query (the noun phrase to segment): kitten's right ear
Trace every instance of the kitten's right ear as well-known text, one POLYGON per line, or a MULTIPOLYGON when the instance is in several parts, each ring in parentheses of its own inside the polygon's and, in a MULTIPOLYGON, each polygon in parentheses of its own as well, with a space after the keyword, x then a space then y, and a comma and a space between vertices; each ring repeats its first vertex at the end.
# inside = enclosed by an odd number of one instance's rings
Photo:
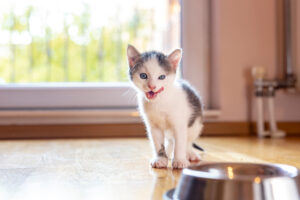
POLYGON ((137 49, 133 46, 129 44, 127 48, 127 54, 129 66, 131 68, 135 65, 137 60, 140 55, 140 54, 137 49))
POLYGON ((182 49, 178 49, 174 50, 171 54, 168 55, 168 59, 171 64, 172 67, 175 71, 176 69, 177 68, 182 56, 182 49))

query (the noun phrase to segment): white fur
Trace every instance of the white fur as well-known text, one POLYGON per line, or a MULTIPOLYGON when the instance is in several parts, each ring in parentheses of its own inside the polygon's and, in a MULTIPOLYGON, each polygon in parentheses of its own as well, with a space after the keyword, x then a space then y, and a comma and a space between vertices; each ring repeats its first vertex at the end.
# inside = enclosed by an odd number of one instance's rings
MULTIPOLYGON (((177 74, 173 73, 167 74, 161 66, 160 66, 155 58, 151 58, 136 72, 132 75, 132 81, 138 93, 139 110, 147 128, 148 136, 151 142, 153 149, 154 157, 151 163, 152 167, 161 168, 167 167, 168 164, 166 156, 159 156, 158 153, 165 145, 166 147, 167 158, 173 158, 172 165, 173 168, 182 168, 186 167, 190 164, 189 161, 195 161, 199 160, 199 156, 193 152, 192 143, 200 134, 203 126, 199 116, 190 128, 187 125, 193 111, 188 101, 187 95, 178 82, 175 79, 177 74), (157 87, 152 91, 157 92, 162 87, 165 89, 152 100, 147 99, 145 93, 151 91, 149 85, 157 87), (146 73, 148 77, 147 79, 140 79, 140 73, 146 73), (159 80, 158 77, 162 75, 166 75, 165 80, 159 80)), ((177 67, 181 57, 181 50, 177 49, 168 56, 169 61, 175 68, 177 67)), ((127 52, 130 67, 134 66, 134 58, 140 54, 134 47, 130 45, 127 52)))

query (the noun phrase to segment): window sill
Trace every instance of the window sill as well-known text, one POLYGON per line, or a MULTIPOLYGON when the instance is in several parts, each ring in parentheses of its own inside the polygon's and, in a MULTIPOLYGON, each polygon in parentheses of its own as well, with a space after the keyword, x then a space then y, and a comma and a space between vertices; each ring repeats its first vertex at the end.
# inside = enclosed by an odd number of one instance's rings
POLYGON ((120 83, 39 83, 17 84, 0 84, 0 109, 8 110, 13 109, 54 109, 64 109, 66 108, 71 109, 92 108, 96 109, 103 108, 132 108, 136 107, 135 91, 132 88, 129 82, 120 83))
MULTIPOLYGON (((0 111, 0 125, 27 125, 38 124, 36 125, 45 124, 82 124, 121 123, 137 123, 142 121, 138 112, 134 109, 57 109, 53 110, 4 110, 0 111)), ((210 119, 218 117, 220 114, 220 110, 206 110, 204 114, 205 119, 210 119)))

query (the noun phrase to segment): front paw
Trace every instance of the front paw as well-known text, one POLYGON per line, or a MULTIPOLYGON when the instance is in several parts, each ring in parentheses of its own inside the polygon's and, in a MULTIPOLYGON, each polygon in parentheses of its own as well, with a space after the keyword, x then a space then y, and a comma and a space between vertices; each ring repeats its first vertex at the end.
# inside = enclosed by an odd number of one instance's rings
POLYGON ((168 164, 168 158, 166 157, 156 157, 158 158, 154 158, 151 162, 151 166, 154 168, 167 168, 168 164))
POLYGON ((189 161, 193 162, 197 162, 201 160, 201 157, 196 153, 192 151, 190 152, 189 152, 187 156, 189 161))
POLYGON ((188 160, 184 159, 179 159, 181 160, 175 159, 174 159, 172 163, 172 167, 175 169, 180 169, 188 167, 190 164, 190 162, 188 160))

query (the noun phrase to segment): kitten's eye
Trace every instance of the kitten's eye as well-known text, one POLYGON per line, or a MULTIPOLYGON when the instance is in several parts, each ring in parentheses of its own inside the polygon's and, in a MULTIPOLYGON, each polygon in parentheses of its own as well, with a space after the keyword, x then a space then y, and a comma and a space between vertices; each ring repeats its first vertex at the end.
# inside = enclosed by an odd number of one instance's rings
POLYGON ((163 80, 167 77, 164 75, 162 75, 158 77, 159 80, 163 80))
POLYGON ((141 79, 147 79, 147 74, 145 73, 141 73, 140 76, 141 79))

